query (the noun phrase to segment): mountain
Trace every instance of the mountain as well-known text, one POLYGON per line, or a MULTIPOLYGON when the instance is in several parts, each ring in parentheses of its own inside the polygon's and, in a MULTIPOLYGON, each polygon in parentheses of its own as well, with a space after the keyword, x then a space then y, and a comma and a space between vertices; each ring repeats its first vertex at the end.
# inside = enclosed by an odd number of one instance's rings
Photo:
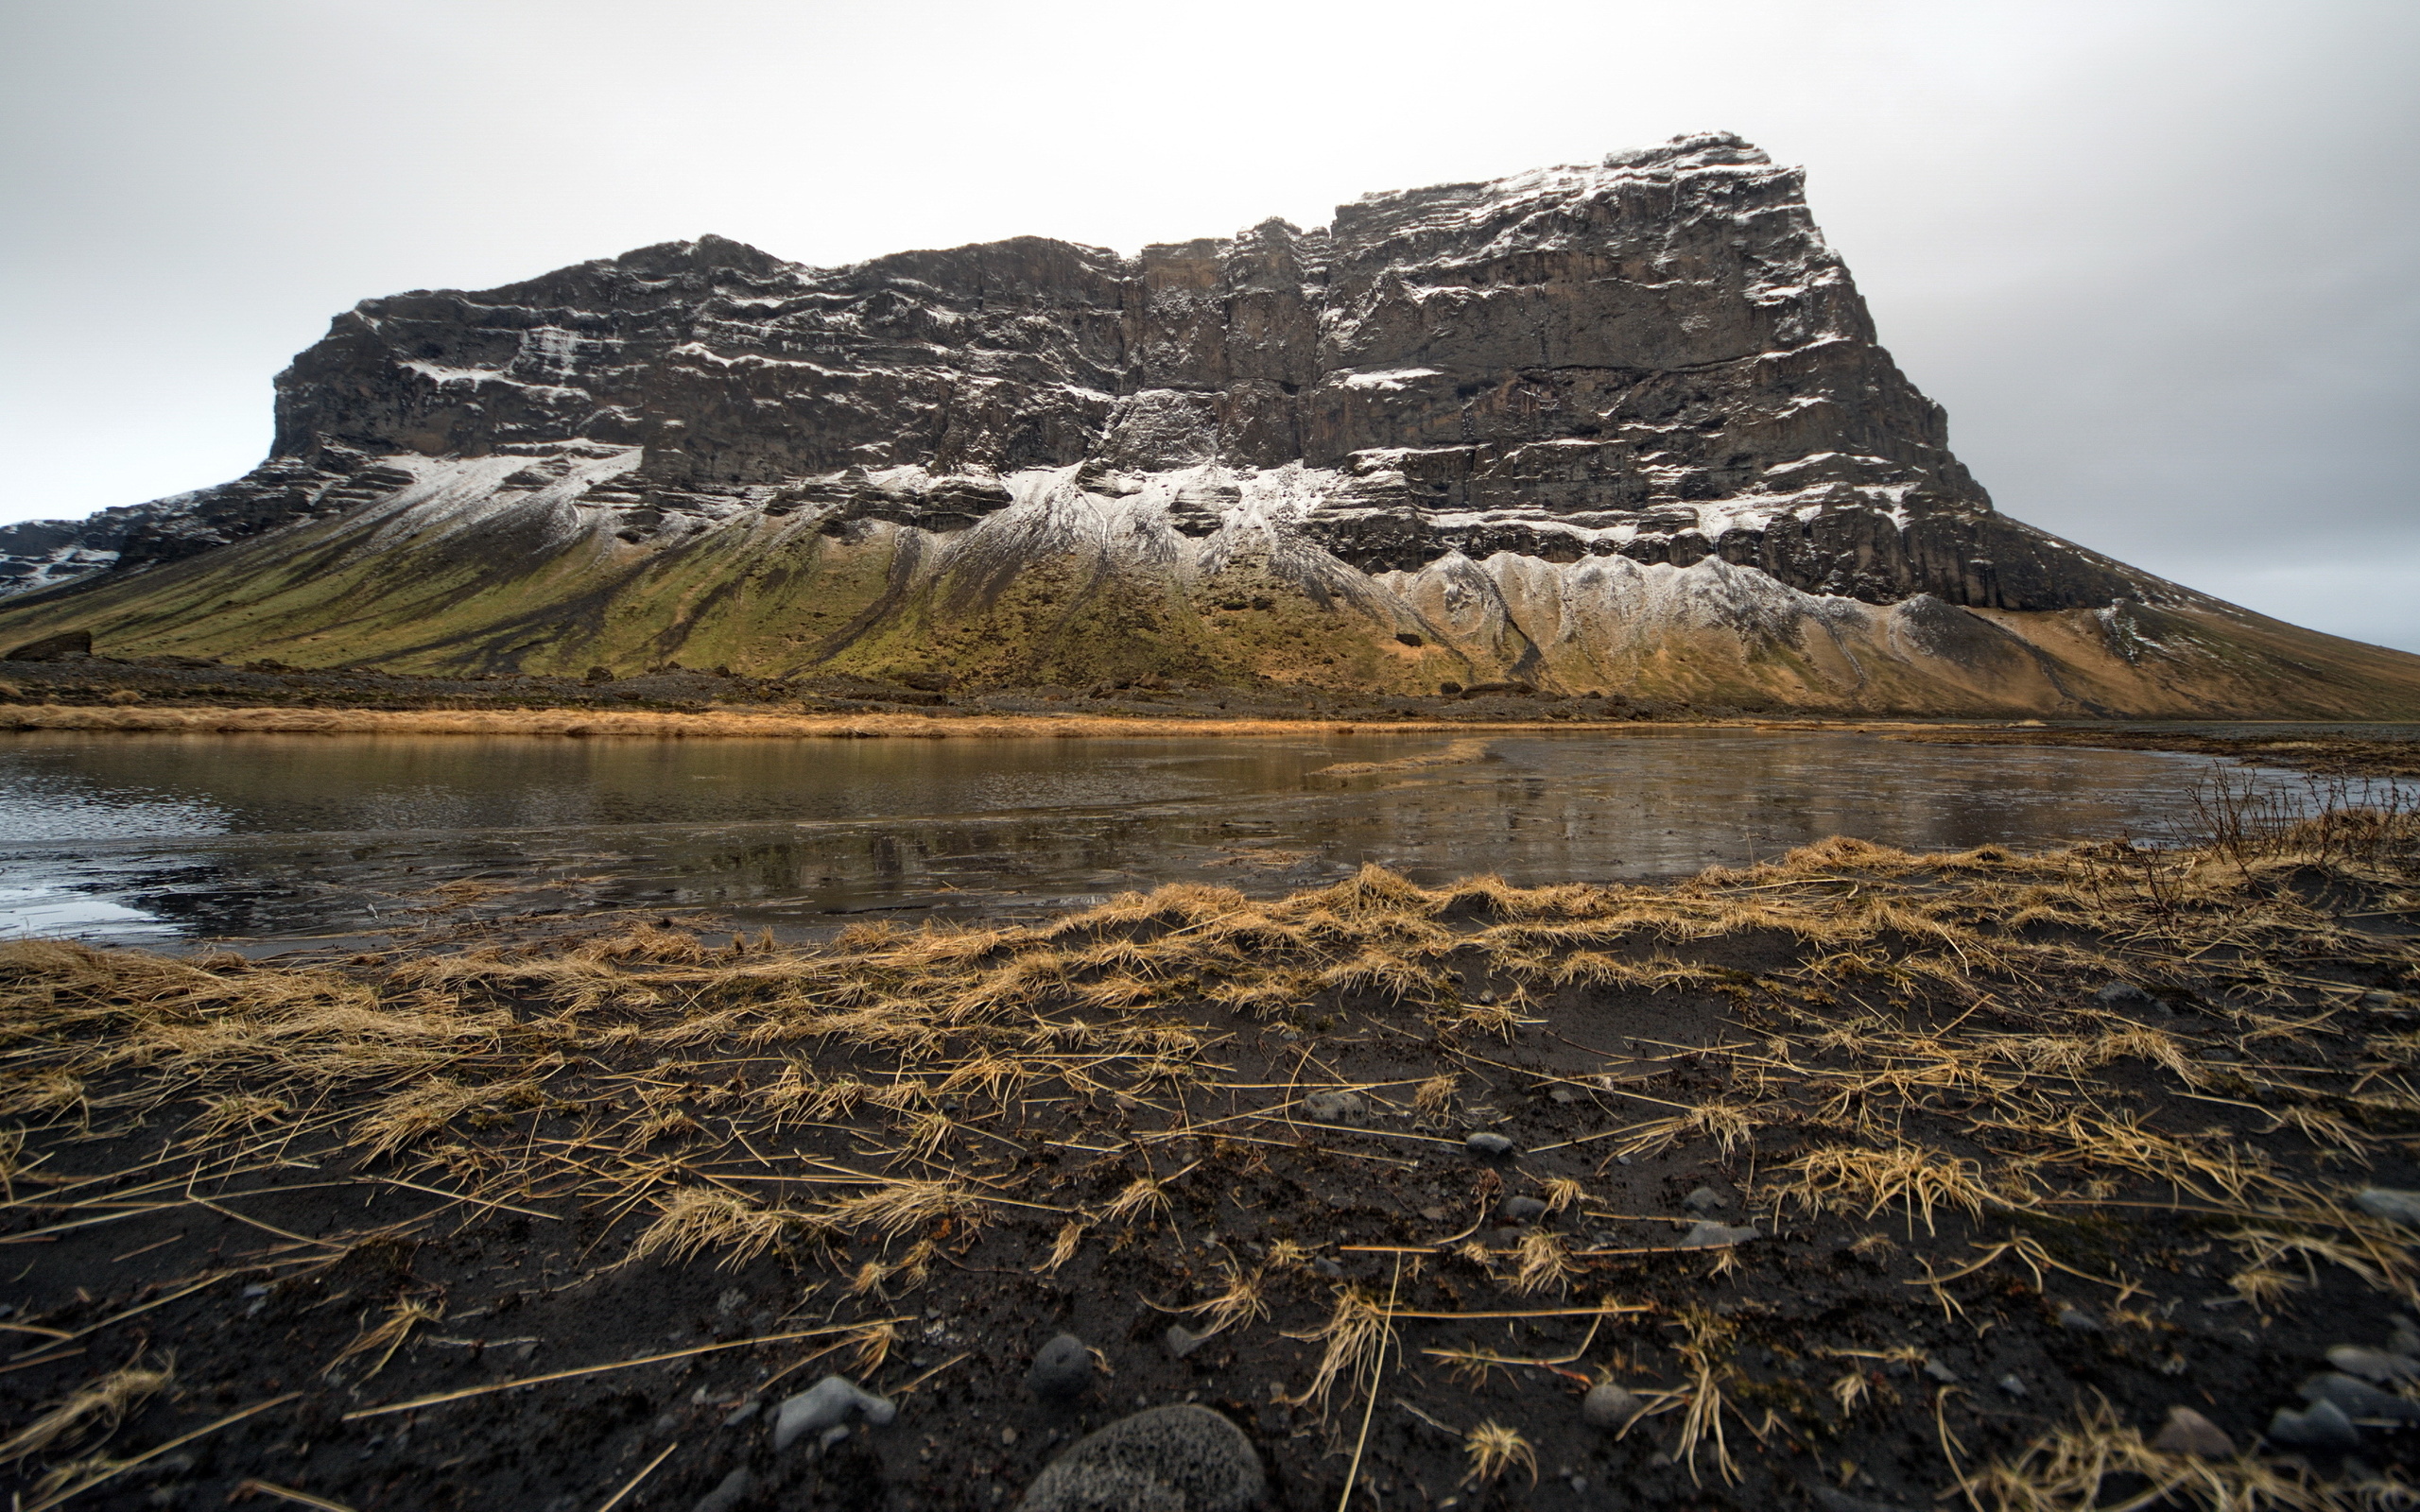
POLYGON ((1366 197, 1310 232, 1273 219, 1233 236, 1115 251, 1036 237, 810 268, 717 236, 654 246, 484 292, 424 291, 363 301, 278 376, 271 456, 238 481, 93 517, 0 529, 1 644, 85 628, 104 654, 271 657, 295 665, 549 672, 722 664, 761 677, 840 673, 1028 686, 1142 676, 1400 692, 1497 679, 1761 708, 1839 711, 2409 717, 2420 712, 2420 659, 2297 629, 2159 579, 2003 516, 1948 449, 1945 415, 1899 372, 1805 203, 1803 177, 1729 134, 1700 134, 1585 165, 1366 197))

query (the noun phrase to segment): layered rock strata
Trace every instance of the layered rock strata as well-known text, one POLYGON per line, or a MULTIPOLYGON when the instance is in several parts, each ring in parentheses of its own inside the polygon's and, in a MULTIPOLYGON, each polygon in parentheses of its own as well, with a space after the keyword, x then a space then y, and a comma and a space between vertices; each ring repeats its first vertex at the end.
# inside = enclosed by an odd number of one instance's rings
MULTIPOLYGON (((32 592, 8 625, 84 625, 130 649, 249 640, 293 661, 374 659, 421 666, 659 662, 700 648, 765 671, 932 667, 1001 681, 1077 679, 1141 659, 1180 675, 1408 685, 1456 672, 1594 686, 1652 678, 1799 705, 1955 704, 1997 679, 1990 706, 2197 707, 2221 665, 2169 667, 2246 615, 2004 518, 1948 449, 1944 417, 1878 346, 1864 303, 1807 212, 1801 177, 1732 136, 1707 133, 1586 165, 1364 198, 1307 232, 1274 219, 1232 237, 1112 251, 1035 237, 814 269, 717 237, 657 246, 484 292, 425 291, 363 301, 279 377, 272 457, 238 482, 93 519, 0 530, 0 570, 32 592)), ((2249 676, 2265 686, 2295 676, 2265 649, 2249 676)))

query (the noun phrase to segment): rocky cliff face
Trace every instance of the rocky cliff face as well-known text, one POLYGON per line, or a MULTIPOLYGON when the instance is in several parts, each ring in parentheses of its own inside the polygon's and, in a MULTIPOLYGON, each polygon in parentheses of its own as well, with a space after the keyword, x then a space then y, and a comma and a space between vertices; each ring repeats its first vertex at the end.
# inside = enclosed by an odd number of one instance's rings
POLYGON ((0 531, 1 569, 40 593, 9 618, 83 623, 130 644, 250 637, 323 655, 438 663, 662 659, 700 643, 768 670, 934 663, 1003 681, 1079 678, 1135 654, 1198 675, 1416 681, 1444 670, 1590 683, 1637 678, 1658 651, 1712 636, 1685 659, 1789 702, 1860 700, 1895 682, 1858 658, 2041 662, 2008 615, 2219 612, 2222 607, 2003 518, 1947 448, 1944 417, 1893 365, 1845 269, 1810 219, 1800 176, 1730 135, 1703 134, 1584 166, 1364 198, 1312 232, 1272 220, 1233 237, 1145 248, 1137 257, 1038 237, 811 269, 717 237, 656 246, 486 292, 417 292, 361 303, 278 378, 274 455, 241 481, 83 522, 0 531), (172 583, 268 574, 276 592, 186 594, 172 583), (1397 652, 1314 655, 1302 641, 1342 638, 1397 652), (314 608, 314 582, 347 606, 343 630, 314 608))

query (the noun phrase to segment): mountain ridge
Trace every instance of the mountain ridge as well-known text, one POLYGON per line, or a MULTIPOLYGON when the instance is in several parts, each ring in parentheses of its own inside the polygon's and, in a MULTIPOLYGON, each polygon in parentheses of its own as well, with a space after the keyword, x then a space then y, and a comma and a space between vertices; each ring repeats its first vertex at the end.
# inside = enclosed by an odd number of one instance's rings
POLYGON ((295 664, 547 670, 718 662, 766 675, 909 673, 1010 685, 1139 675, 1402 691, 1494 679, 1803 710, 2385 717, 2420 712, 2420 659, 2283 626, 2007 519, 1948 449, 1945 416, 1901 375, 1805 203, 1803 177, 1726 133, 1703 133, 1590 164, 1363 197, 1311 232, 1271 219, 1236 235, 1115 252, 1034 236, 814 269, 719 237, 659 244, 481 292, 424 290, 361 301, 279 376, 271 458, 237 482, 95 517, 0 529, 0 569, 27 590, 0 604, 0 640, 77 628, 127 654, 272 654, 295 664))

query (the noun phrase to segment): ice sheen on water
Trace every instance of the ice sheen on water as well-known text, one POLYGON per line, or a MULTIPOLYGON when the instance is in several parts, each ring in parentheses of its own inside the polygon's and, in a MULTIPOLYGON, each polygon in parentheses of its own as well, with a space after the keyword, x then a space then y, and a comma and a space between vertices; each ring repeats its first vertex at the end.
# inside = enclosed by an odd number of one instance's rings
MULTIPOLYGON (((375 928, 431 904, 441 883, 475 880, 499 914, 574 913, 596 908, 715 908, 752 927, 810 927, 857 913, 904 919, 1057 909, 1179 880, 1268 894, 1321 885, 1374 861, 1429 885, 1493 870, 1518 884, 1678 877, 1713 864, 1742 865, 1837 833, 1919 850, 2184 833, 2205 759, 2119 749, 1914 746, 1855 732, 1703 728, 1605 733, 1303 734, 1266 738, 904 741, 564 741, 522 737, 137 736, 25 732, 0 742, 0 931, 113 936, 168 930, 197 937, 375 928)), ((2299 794, 2300 776, 2270 771, 2256 780, 2299 794)))

